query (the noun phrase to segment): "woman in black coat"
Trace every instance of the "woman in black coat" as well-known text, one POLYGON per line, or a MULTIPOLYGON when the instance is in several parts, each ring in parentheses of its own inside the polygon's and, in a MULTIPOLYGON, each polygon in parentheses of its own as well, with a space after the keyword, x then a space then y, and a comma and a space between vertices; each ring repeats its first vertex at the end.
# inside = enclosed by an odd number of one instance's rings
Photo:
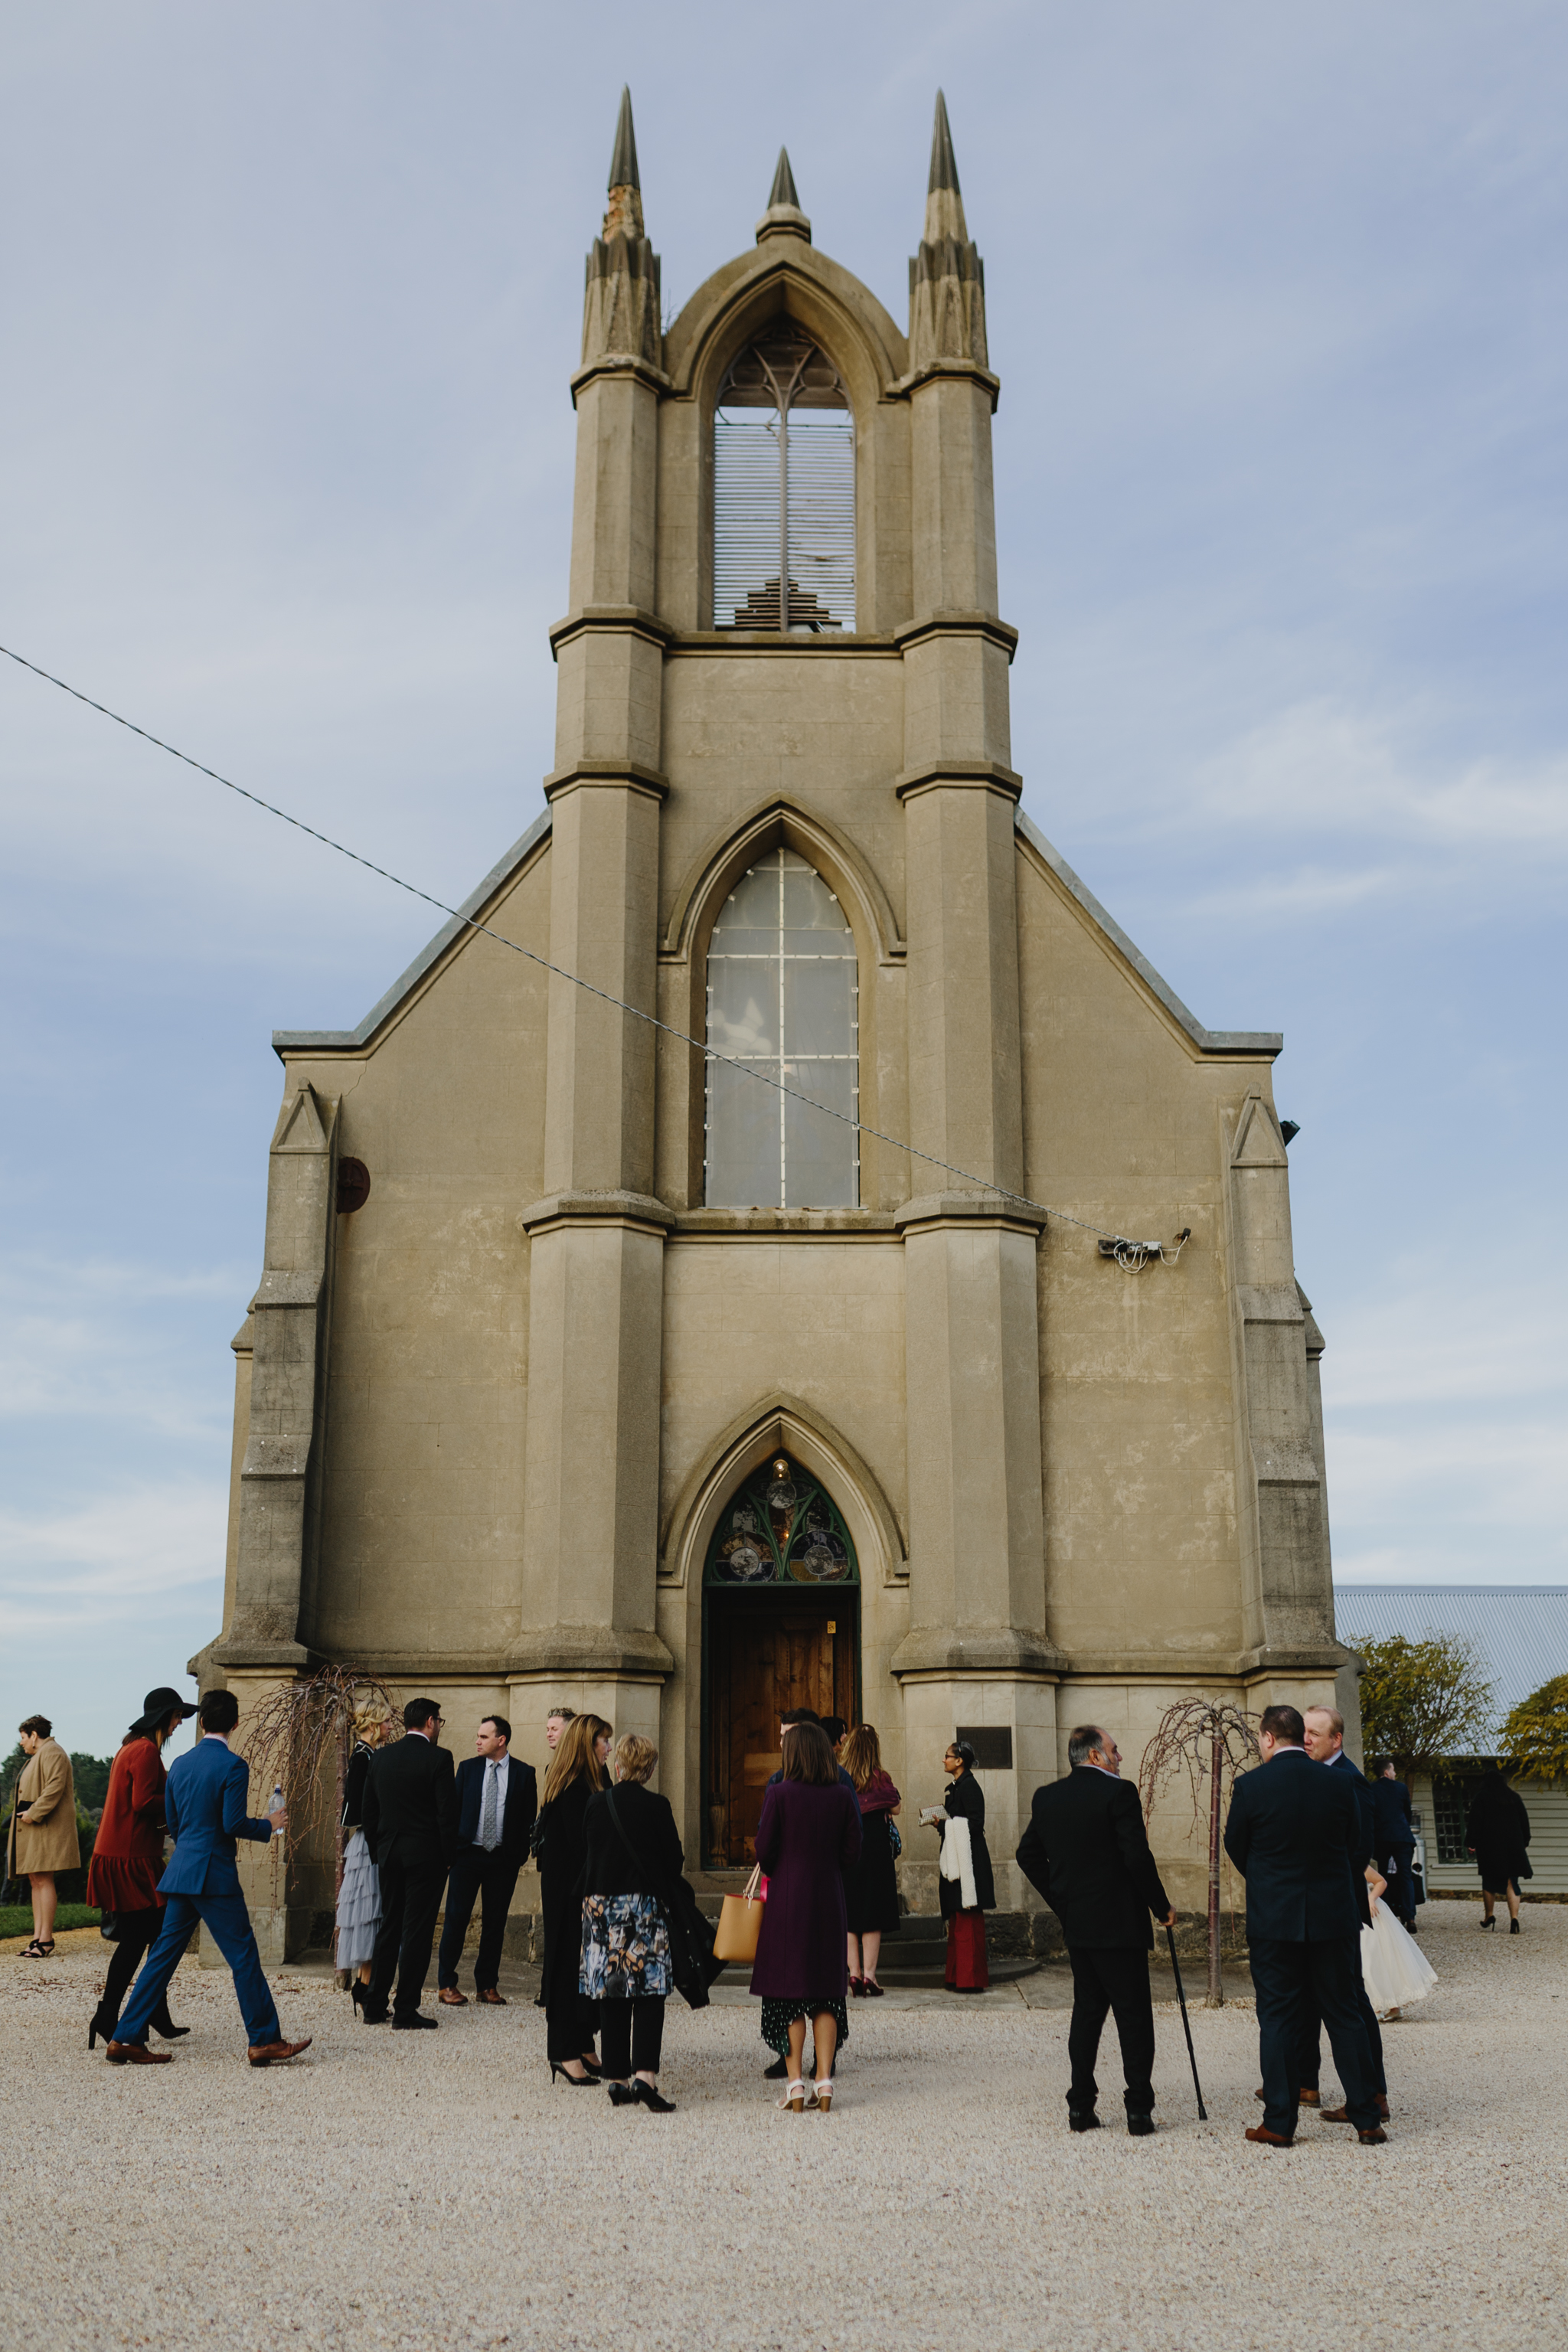
POLYGON ((1495 1927, 1494 1906, 1498 1894, 1505 1895, 1510 1919, 1510 1934, 1520 1934, 1520 1880, 1532 1874, 1526 1853, 1531 1836, 1529 1814, 1521 1797, 1510 1788, 1501 1769, 1495 1769, 1482 1780, 1472 1800, 1466 1823, 1467 1849, 1473 1853, 1482 1887, 1484 1911, 1482 1927, 1495 1927))
POLYGON ((584 1861, 579 1993, 597 2006, 601 2032, 602 2073, 616 2105, 639 2105, 659 2114, 674 2112, 674 2104, 660 2096, 658 2084, 666 1997, 674 1987, 668 1928, 661 1897, 681 1879, 684 1856, 668 1800, 644 1786, 658 1758, 650 1740, 630 1733, 622 1738, 616 1750, 616 1784, 591 1798, 584 1817, 584 1861))
POLYGON ((968 1992, 982 1992, 989 1984, 984 1912, 996 1906, 994 1877, 984 1830, 985 1807, 983 1790, 973 1778, 974 1751, 969 1743, 956 1738, 946 1750, 942 1768, 952 1777, 942 1809, 931 1809, 924 1817, 942 1832, 942 1876, 938 1879, 942 1914, 948 1923, 946 1981, 950 1988, 968 1992), (966 1826, 968 1854, 964 1856, 964 1840, 953 1832, 959 1822, 966 1826))
POLYGON ((586 1848, 584 1821, 591 1800, 604 1785, 613 1727, 593 1714, 575 1716, 563 1735, 546 1777, 532 1846, 541 1875, 544 1938, 542 1985, 552 2083, 559 2072, 572 2085, 582 2086, 600 2080, 600 2065, 592 2047, 597 2022, 595 2005, 579 1993, 582 1905, 586 1848))

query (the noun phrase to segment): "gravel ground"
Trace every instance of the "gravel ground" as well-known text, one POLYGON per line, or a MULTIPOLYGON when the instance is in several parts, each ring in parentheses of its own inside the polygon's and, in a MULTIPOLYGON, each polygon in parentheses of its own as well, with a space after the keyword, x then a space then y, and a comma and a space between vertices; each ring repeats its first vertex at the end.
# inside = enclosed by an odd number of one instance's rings
POLYGON ((1076 2352, 1228 2347, 1311 2352, 1359 2336, 1428 2346, 1568 2341, 1563 2119, 1568 2082, 1568 1906, 1528 1906, 1524 1935, 1481 1937, 1471 1906, 1442 1903, 1423 1913, 1423 1943, 1442 1980, 1432 1997, 1386 2033, 1394 2120, 1387 2147, 1363 2150, 1347 2130, 1306 2117, 1292 2152, 1256 2150, 1240 2135, 1258 2116, 1255 2017, 1239 2004, 1192 2021, 1211 2120, 1196 2123, 1178 2011, 1158 2011, 1160 2133, 1134 2142, 1116 2124, 1115 2068, 1100 2067, 1105 2131, 1073 2138, 1065 2127, 1067 2012, 1056 2006, 856 2008, 833 2115, 775 2112, 751 2011, 670 2008, 663 2086, 680 2106, 667 2119, 550 2085, 536 2010, 443 2011, 436 2040, 354 2027, 344 1998, 319 1979, 279 1979, 284 2031, 317 2038, 292 2068, 252 2073, 226 1975, 183 1966, 171 1995, 175 2017, 195 2028, 167 2069, 112 2069, 85 2050, 85 2023, 102 1963, 82 1948, 42 1967, 0 1959, 0 2107, 12 2342, 54 2346, 423 2347, 854 2347, 879 2352, 1069 2346, 1076 2352))

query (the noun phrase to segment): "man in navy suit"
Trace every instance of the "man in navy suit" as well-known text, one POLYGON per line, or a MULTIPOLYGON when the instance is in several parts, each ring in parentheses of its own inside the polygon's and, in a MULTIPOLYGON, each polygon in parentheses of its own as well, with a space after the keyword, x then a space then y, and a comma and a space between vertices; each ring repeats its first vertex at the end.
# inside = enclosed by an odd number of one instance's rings
POLYGON ((508 1910, 521 1868, 527 1856, 538 1806, 533 1768, 510 1756, 510 1724, 503 1717, 490 1714, 481 1720, 476 1738, 476 1753, 457 1769, 458 1841, 447 1884, 444 1928, 437 1958, 438 1999, 447 2005, 467 2005, 458 1985, 458 1966, 476 1896, 481 1903, 480 1939, 474 1969, 477 2000, 484 2005, 506 2005, 497 1985, 508 1910))
POLYGON ((1264 2122, 1245 2134, 1254 2144, 1291 2147, 1298 2117, 1298 2076, 1304 1999, 1311 1997, 1327 2028, 1350 2115, 1363 2144, 1381 2144, 1386 2137, 1379 2121, 1369 2052, 1356 1997, 1361 1979, 1357 1888, 1369 1856, 1357 1795, 1347 1776, 1321 1769, 1305 1751, 1302 1717, 1293 1706, 1272 1706, 1260 1717, 1259 1741, 1263 1762, 1235 1783, 1225 1834, 1226 1852, 1247 1883, 1247 1931, 1258 2014, 1265 2097, 1264 2122))
MULTIPOLYGON (((1370 1856, 1376 1853, 1375 1810, 1372 1788, 1343 1748, 1343 1718, 1337 1709, 1320 1706, 1304 1711, 1304 1745, 1311 1759, 1350 1780, 1357 1795, 1363 1835, 1370 1856)), ((1321 2019, 1310 2000, 1304 2009, 1299 2084, 1304 2104, 1319 2104, 1321 2055, 1321 2019)), ((1381 2119, 1388 2120, 1389 2109, 1381 2030, 1358 1968, 1357 2000, 1372 2059, 1374 2090, 1381 2119)), ((1362 1927, 1370 1927, 1372 1919, 1364 1872, 1357 1874, 1355 1891, 1362 1927)), ((1351 2120, 1346 2105, 1321 2110, 1325 2120, 1345 2122, 1351 2120)))
POLYGON ((166 2063, 169 2057, 147 2049, 147 2036, 175 1968, 198 1924, 206 1924, 231 1969, 247 2031, 249 2062, 257 2067, 289 2059, 310 2047, 310 2038, 285 2042, 238 1882, 237 1858, 238 1838, 265 1842, 281 1833, 287 1822, 284 1811, 247 1819, 248 1766, 229 1751, 228 1738, 238 1722, 238 1703, 229 1691, 214 1691, 205 1697, 198 1711, 203 1736, 194 1749, 177 1759, 168 1774, 164 1812, 176 1846, 157 1890, 168 1897, 159 1936, 144 1962, 106 2053, 110 2063, 166 2063))
POLYGON ((1373 1798, 1375 1835, 1374 1857, 1380 1874, 1384 1875, 1395 1915, 1412 1933, 1415 1932, 1415 1832, 1410 1790, 1398 1775, 1393 1758, 1373 1759, 1369 1768, 1369 1783, 1373 1798))

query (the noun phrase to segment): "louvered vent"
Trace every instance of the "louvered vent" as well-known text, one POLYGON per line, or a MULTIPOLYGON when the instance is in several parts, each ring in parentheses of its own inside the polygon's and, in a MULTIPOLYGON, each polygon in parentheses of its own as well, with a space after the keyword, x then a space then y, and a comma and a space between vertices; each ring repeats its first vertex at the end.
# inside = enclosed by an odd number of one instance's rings
POLYGON ((714 626, 721 629, 850 630, 855 627, 855 459, 853 423, 846 394, 830 361, 787 320, 753 344, 731 367, 716 410, 714 431, 714 626), (780 579, 787 579, 787 604, 781 611, 780 579))

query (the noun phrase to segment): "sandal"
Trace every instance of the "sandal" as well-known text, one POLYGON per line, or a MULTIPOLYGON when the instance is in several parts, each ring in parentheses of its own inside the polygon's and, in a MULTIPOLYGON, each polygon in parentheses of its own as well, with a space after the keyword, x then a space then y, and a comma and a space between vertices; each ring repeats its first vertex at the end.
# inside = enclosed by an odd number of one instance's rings
POLYGON ((785 2095, 779 2103, 780 2107, 798 2114, 804 2111, 805 2087, 804 2079, 792 2079, 787 2084, 785 2095))
POLYGON ((811 2097, 808 2103, 810 2108, 824 2114, 830 2112, 834 2089, 834 2080, 830 2077, 818 2080, 814 2084, 811 2097))
POLYGON ((51 1956, 55 1948, 54 1937, 41 1941, 36 1937, 17 1956, 25 1959, 43 1959, 51 1956))

